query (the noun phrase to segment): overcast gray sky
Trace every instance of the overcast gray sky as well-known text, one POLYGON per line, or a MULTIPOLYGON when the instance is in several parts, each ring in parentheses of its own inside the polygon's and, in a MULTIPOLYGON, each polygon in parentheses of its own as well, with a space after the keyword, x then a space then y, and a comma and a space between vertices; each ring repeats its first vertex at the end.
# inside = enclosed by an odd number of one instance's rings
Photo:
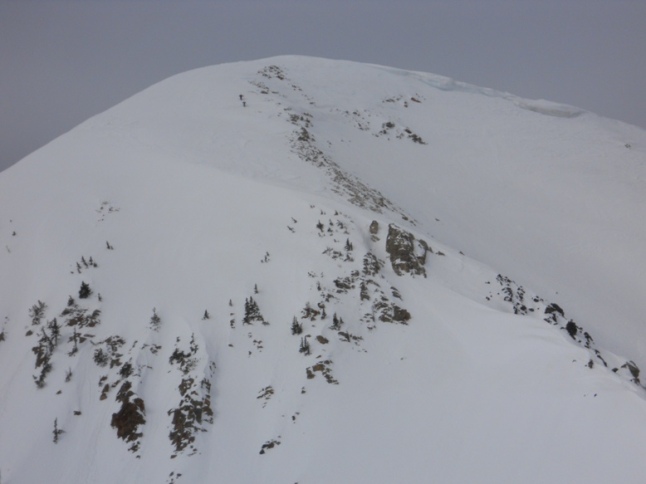
POLYGON ((646 128, 646 0, 0 0, 0 171, 91 116, 168 76, 196 67, 283 54, 300 54, 373 63, 429 72, 531 98, 540 98, 570 104, 646 128))

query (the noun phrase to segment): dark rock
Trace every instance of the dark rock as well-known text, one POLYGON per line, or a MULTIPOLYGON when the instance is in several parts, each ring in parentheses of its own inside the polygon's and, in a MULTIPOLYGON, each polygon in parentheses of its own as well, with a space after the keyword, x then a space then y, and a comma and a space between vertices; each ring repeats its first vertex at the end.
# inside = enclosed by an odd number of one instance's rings
POLYGON ((430 250, 427 243, 422 240, 416 240, 412 234, 401 229, 393 224, 390 224, 386 242, 386 250, 390 256, 392 266, 397 275, 402 275, 407 273, 413 275, 422 275, 426 278, 426 271, 424 266, 426 261, 426 254, 430 250))
POLYGON ((563 310, 560 306, 555 303, 552 303, 546 307, 545 310, 545 314, 559 313, 563 318, 564 316, 564 312, 563 310))

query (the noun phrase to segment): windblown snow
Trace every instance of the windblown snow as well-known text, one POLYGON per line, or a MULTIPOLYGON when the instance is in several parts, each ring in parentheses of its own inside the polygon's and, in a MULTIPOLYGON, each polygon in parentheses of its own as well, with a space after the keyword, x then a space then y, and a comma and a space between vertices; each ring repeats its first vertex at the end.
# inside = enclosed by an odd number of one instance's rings
POLYGON ((274 482, 321 483, 642 482, 646 471, 646 401, 639 368, 646 366, 645 284, 646 132, 566 105, 525 99, 429 74, 341 61, 287 56, 193 70, 165 80, 86 122, 0 174, 0 442, 0 483, 274 482))

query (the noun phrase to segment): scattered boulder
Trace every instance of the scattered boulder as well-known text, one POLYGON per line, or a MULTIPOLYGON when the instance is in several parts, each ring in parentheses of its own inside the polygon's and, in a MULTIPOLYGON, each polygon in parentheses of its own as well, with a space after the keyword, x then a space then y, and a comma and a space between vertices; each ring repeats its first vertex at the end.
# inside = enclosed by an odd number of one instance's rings
POLYGON ((140 439, 144 434, 141 432, 137 432, 139 426, 145 424, 145 407, 143 399, 137 397, 133 399, 135 393, 131 390, 132 385, 129 381, 125 381, 122 385, 117 395, 116 400, 122 404, 120 410, 112 415, 111 426, 117 430, 117 436, 127 442, 133 443, 129 450, 135 452, 139 449, 140 443, 140 439))
POLYGON ((545 314, 550 314, 557 313, 564 317, 564 312, 562 308, 558 305, 555 303, 550 303, 545 309, 545 314))
POLYGON ((393 269, 397 275, 409 274, 413 276, 418 275, 422 275, 426 277, 425 265, 427 252, 431 250, 428 245, 424 240, 418 240, 410 233, 400 228, 393 224, 390 224, 386 242, 386 250, 390 256, 390 258, 393 269))

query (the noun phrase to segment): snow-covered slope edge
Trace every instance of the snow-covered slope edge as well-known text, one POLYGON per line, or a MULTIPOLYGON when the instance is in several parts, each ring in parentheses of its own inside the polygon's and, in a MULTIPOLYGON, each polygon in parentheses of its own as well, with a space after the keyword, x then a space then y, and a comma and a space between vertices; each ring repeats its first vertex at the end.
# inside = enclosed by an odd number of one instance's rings
POLYGON ((298 57, 280 57, 272 59, 196 70, 165 81, 85 124, 86 128, 101 129, 185 161, 212 165, 248 176, 269 179, 305 191, 319 190, 319 170, 309 170, 289 153, 283 135, 292 137, 292 151, 306 129, 306 157, 332 162, 382 194, 420 222, 425 234, 459 249, 566 307, 575 320, 585 322, 605 347, 646 367, 646 327, 643 323, 646 261, 642 248, 646 240, 646 224, 642 224, 646 205, 646 131, 551 102, 524 100, 511 95, 469 85, 438 76, 346 62, 298 57), (280 169, 266 154, 279 152, 280 169))
MULTIPOLYGON (((181 92, 201 92, 193 83, 210 85, 231 109, 190 106, 191 95, 178 97, 175 119, 142 109, 169 103, 145 101, 151 90, 94 119, 25 160, 0 178, 4 251, 0 260, 5 277, 2 283, 0 362, 0 468, 4 482, 201 482, 394 482, 486 482, 605 481, 640 482, 646 408, 633 368, 622 359, 598 349, 558 306, 428 236, 432 228, 364 181, 359 170, 346 167, 334 141, 336 122, 310 113, 312 105, 268 97, 260 113, 243 87, 251 80, 271 93, 271 82, 285 81, 287 70, 268 61, 228 68, 231 86, 196 75, 174 79, 181 92), (184 112, 191 112, 198 119, 187 127, 184 112)), ((394 143, 414 149, 427 147, 414 138, 417 128, 383 126, 394 143)), ((348 143, 367 147, 366 130, 342 130, 348 143)))

